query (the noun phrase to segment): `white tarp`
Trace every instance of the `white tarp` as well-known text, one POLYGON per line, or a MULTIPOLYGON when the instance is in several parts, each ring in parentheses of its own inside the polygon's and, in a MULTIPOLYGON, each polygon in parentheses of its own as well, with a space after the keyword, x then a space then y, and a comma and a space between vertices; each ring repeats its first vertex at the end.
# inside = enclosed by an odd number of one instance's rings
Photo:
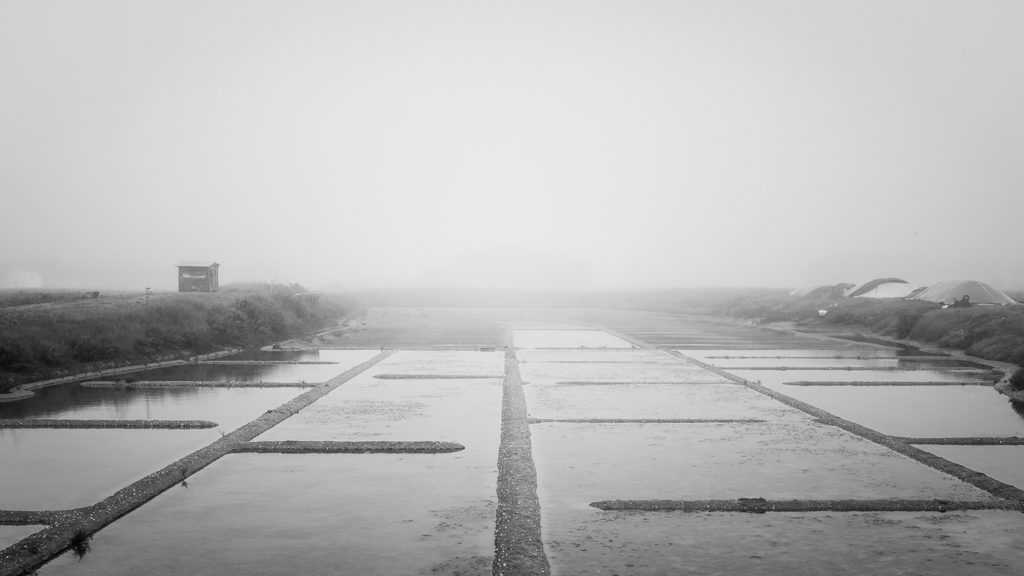
POLYGON ((913 297, 913 299, 952 304, 954 299, 962 299, 965 295, 969 296, 970 304, 1012 304, 1016 302, 1003 292, 983 282, 970 280, 949 280, 941 282, 929 287, 913 297))
POLYGON ((904 298, 908 296, 918 288, 908 283, 902 282, 886 282, 880 284, 865 292, 854 297, 873 298, 904 298))

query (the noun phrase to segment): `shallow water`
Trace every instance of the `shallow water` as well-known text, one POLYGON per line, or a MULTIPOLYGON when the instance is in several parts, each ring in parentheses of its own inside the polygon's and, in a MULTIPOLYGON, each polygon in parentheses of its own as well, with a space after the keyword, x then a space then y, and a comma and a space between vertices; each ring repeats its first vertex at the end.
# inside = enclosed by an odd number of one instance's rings
POLYGON ((868 359, 846 358, 839 359, 831 358, 707 358, 704 362, 725 370, 734 369, 768 368, 791 369, 835 368, 862 369, 895 369, 900 366, 900 361, 896 358, 878 358, 868 359))
POLYGON ((601 512, 593 509, 565 510, 550 515, 545 508, 544 531, 545 548, 554 576, 627 574, 633 576, 660 576, 671 574, 789 576, 905 576, 914 575, 945 576, 1009 576, 1018 574, 1024 562, 1024 550, 1019 546, 1020 512, 991 511, 935 513, 896 512, 876 513, 770 513, 766 514, 601 512))
POLYGON ((633 348, 632 344, 627 341, 600 330, 513 330, 513 340, 515 348, 633 348))
POLYGON ((342 371, 346 371, 362 363, 367 361, 380 354, 380 350, 352 349, 354 350, 333 349, 335 350, 318 350, 319 360, 324 361, 337 362, 342 369, 342 371))
POLYGON ((700 360, 722 369, 751 369, 758 368, 799 369, 829 368, 834 369, 871 369, 894 370, 947 370, 957 372, 967 371, 978 372, 990 372, 987 366, 969 361, 952 358, 921 358, 909 359, 900 357, 886 358, 826 358, 709 358, 700 360))
POLYGON ((344 372, 348 368, 340 364, 298 364, 220 365, 211 363, 194 365, 182 365, 143 371, 115 377, 114 379, 130 379, 136 381, 212 381, 216 382, 231 381, 282 383, 304 382, 321 383, 344 372))
POLYGON ((842 499, 913 498, 992 499, 987 493, 839 428, 806 419, 752 424, 581 424, 541 423, 530 426, 542 510, 564 507, 584 508, 592 501, 622 499, 735 499, 743 497, 762 497, 772 499, 842 499))
POLYGON ((356 365, 369 359, 378 354, 380 350, 364 349, 329 349, 323 350, 308 349, 304 350, 248 350, 217 358, 213 361, 235 361, 240 360, 263 361, 316 361, 337 362, 345 365, 345 369, 356 365))
POLYGON ((39 571, 45 575, 224 574, 346 574, 391 575, 445 574, 490 575, 493 551, 496 473, 468 468, 450 455, 307 455, 231 454, 191 477, 188 488, 176 487, 98 533, 92 541, 92 550, 81 562, 67 553, 39 571))
POLYGON ((280 405, 303 393, 303 389, 291 388, 90 388, 71 383, 37 390, 35 396, 21 401, 0 404, 0 418, 111 419, 118 420, 141 419, 169 419, 210 420, 218 423, 221 431, 229 432, 257 417, 263 412, 280 405))
POLYGON ((937 369, 872 371, 864 370, 828 370, 798 369, 782 371, 778 370, 768 370, 728 369, 729 373, 744 379, 769 385, 778 385, 790 382, 891 382, 935 382, 955 384, 992 384, 991 373, 973 370, 941 370, 937 369))
POLYGON ((566 381, 573 382, 584 381, 607 382, 668 382, 691 383, 731 383, 728 379, 679 360, 674 363, 595 362, 581 363, 562 362, 558 363, 521 363, 519 366, 521 378, 524 384, 550 384, 566 381))
POLYGON ((765 372, 730 370, 734 374, 750 380, 760 379, 765 385, 785 395, 892 436, 922 438, 1024 436, 1024 419, 1014 410, 1007 398, 988 385, 848 386, 802 386, 788 385, 779 381, 811 380, 849 381, 853 380, 900 381, 938 381, 939 377, 954 381, 956 373, 919 370, 908 372, 872 372, 818 371, 812 375, 810 371, 765 372))
POLYGON ((219 439, 217 430, 87 429, 13 429, 0 431, 0 487, 0 509, 17 510, 54 510, 81 507, 96 503, 120 489, 182 457, 219 439))
POLYGON ((707 358, 719 359, 728 358, 732 359, 743 358, 860 358, 864 359, 875 358, 896 358, 896 350, 889 348, 844 348, 842 349, 710 349, 694 350, 684 349, 678 351, 684 354, 702 359, 707 358))
POLYGON ((4 410, 17 409, 19 414, 3 416, 84 419, 197 419, 217 421, 219 428, 196 430, 106 429, 0 429, 0 509, 61 509, 90 505, 171 462, 213 442, 229 432, 302 393, 300 389, 226 389, 204 388, 176 389, 95 389, 65 385, 41 390, 39 396, 0 406, 4 410), (59 394, 63 387, 76 391, 70 396, 59 394))
POLYGON ((659 350, 634 348, 630 349, 618 348, 620 349, 520 349, 516 351, 516 357, 520 364, 529 363, 608 363, 612 362, 627 363, 645 363, 682 364, 680 359, 664 351, 659 350))
POLYGON ((363 375, 338 388, 260 436, 256 440, 327 440, 448 441, 466 445, 466 450, 454 453, 453 459, 471 461, 481 468, 495 469, 500 440, 502 383, 499 379, 437 380, 382 380, 363 375))
POLYGON ((738 384, 609 384, 579 386, 569 385, 524 387, 530 417, 544 419, 766 419, 773 420, 810 418, 806 414, 738 384))
POLYGON ((399 351, 382 361, 373 368, 373 374, 410 374, 426 376, 435 375, 472 375, 504 377, 504 353, 499 351, 399 351))
POLYGON ((214 361, 203 364, 189 364, 149 370, 118 376, 113 378, 135 381, 149 380, 158 381, 211 381, 215 382, 234 381, 278 383, 293 383, 297 382, 320 383, 339 375, 351 368, 376 356, 380 352, 376 350, 324 350, 317 353, 317 360, 331 362, 336 364, 260 364, 246 365, 218 364, 214 361))
POLYGON ((983 473, 1002 482, 1024 489, 1024 446, 970 446, 948 445, 917 445, 922 449, 972 469, 983 473))

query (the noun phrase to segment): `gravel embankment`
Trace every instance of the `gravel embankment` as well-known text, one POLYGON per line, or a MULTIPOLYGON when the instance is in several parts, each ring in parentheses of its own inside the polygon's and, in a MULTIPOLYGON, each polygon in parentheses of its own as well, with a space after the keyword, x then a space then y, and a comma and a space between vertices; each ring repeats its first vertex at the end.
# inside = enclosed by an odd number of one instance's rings
POLYGON ((625 510, 648 511, 719 512, 739 512, 754 513, 777 512, 902 512, 985 510, 1021 510, 1021 502, 993 501, 915 500, 903 499, 843 500, 767 500, 761 498, 743 498, 734 500, 704 500, 692 501, 670 500, 618 500, 593 502, 589 506, 606 511, 625 510))
POLYGON ((526 403, 514 350, 510 347, 506 352, 506 370, 503 394, 501 443, 499 448, 496 526, 495 533, 495 554, 492 571, 495 576, 550 576, 550 568, 541 537, 541 520, 537 486, 536 470, 533 459, 526 403))

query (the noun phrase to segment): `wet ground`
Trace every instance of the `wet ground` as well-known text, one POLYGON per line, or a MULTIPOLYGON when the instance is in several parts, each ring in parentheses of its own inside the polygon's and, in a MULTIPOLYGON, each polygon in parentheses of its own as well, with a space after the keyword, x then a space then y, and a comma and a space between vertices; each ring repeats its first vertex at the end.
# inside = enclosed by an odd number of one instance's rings
MULTIPOLYGON (((339 362, 335 364, 200 365, 162 372, 152 380, 199 379, 228 382, 242 378, 327 381, 391 345, 400 351, 358 374, 255 439, 259 441, 447 441, 466 447, 447 454, 229 454, 95 534, 84 558, 67 553, 39 569, 40 574, 232 573, 487 574, 545 573, 516 566, 547 566, 552 574, 1016 574, 1024 560, 1019 540, 1024 514, 1006 510, 867 512, 766 512, 601 511, 590 504, 599 501, 733 501, 744 498, 806 502, 960 502, 1013 507, 984 484, 951 473, 956 463, 1012 486, 1024 486, 1024 446, 934 444, 946 438, 1024 438, 1024 420, 991 386, 991 371, 956 359, 908 357, 892 347, 644 312, 438 309, 372 309, 360 329, 318 339, 301 350, 249 352, 226 360, 339 362), (530 516, 527 500, 511 500, 500 488, 502 470, 529 463, 537 473, 514 476, 539 504, 539 525, 512 522, 513 532, 497 531, 496 516, 530 516), (832 425, 784 398, 798 400, 864 428, 832 425), (948 466, 891 449, 917 439, 915 446, 950 461, 948 466), (525 422, 509 410, 518 393, 525 404, 525 422), (518 425, 529 427, 527 439, 501 435, 518 425), (496 550, 512 549, 494 565, 496 550)), ((0 510, 53 510, 94 504, 116 490, 219 438, 221 430, 0 430, 0 510)), ((302 393, 296 388, 98 389, 60 387, 41 391, 35 399, 0 406, 1 418, 141 419, 210 419, 231 430, 302 393)), ((40 528, 27 520, 25 526, 0 526, 0 546, 10 545, 40 528)))

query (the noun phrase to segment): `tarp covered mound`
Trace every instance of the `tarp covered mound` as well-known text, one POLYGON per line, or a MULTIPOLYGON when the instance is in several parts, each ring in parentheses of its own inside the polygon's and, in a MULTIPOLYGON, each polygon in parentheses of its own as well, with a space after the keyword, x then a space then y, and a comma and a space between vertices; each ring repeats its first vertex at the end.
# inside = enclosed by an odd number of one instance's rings
POLYGON ((955 299, 961 299, 967 295, 971 304, 1015 304, 1014 300, 1001 291, 984 282, 969 280, 950 280, 941 282, 929 287, 912 297, 913 299, 924 300, 941 303, 952 304, 955 299))
POLYGON ((899 278, 880 278, 871 280, 849 290, 845 296, 852 298, 856 297, 873 298, 905 298, 918 288, 899 278))
POLYGON ((852 284, 844 283, 838 284, 814 284, 795 289, 789 293, 792 296, 808 298, 831 299, 837 299, 843 297, 846 290, 853 286, 852 284))

